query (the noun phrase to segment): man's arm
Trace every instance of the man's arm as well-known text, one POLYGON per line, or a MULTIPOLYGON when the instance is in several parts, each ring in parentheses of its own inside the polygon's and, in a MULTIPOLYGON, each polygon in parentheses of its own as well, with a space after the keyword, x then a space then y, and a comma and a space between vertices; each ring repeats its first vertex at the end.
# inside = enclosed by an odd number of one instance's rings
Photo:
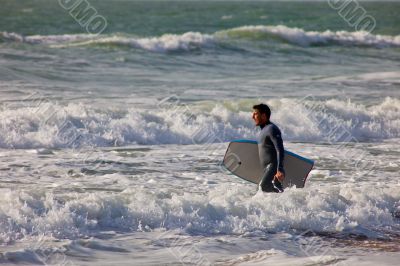
POLYGON ((277 153, 277 157, 278 171, 284 173, 283 165, 284 159, 284 148, 280 130, 276 127, 273 127, 271 131, 270 138, 274 146, 277 153))

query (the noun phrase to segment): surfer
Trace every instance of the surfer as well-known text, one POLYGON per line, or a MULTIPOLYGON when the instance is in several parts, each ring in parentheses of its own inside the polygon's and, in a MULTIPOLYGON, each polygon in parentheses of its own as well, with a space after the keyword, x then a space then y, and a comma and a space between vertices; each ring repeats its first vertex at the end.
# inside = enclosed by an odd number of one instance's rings
POLYGON ((285 176, 283 167, 284 151, 283 142, 280 129, 274 124, 270 122, 271 111, 267 104, 259 104, 253 106, 253 113, 252 117, 256 125, 261 128, 261 130, 258 142, 259 154, 260 161, 264 172, 259 185, 264 192, 283 192, 282 182, 285 176))

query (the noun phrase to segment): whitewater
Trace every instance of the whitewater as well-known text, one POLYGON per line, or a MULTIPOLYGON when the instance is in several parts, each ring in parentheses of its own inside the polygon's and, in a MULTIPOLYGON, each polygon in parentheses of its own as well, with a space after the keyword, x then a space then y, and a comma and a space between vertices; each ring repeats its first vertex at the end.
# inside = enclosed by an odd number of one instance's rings
MULTIPOLYGON (((206 138, 201 138, 201 132, 211 132, 216 137, 210 142, 228 142, 229 140, 241 138, 256 139, 257 132, 250 117, 251 107, 251 100, 239 102, 229 101, 215 103, 211 101, 198 103, 189 107, 184 104, 175 106, 175 103, 164 103, 172 97, 166 97, 159 102, 155 102, 155 109, 137 108, 105 107, 93 105, 70 103, 64 106, 56 103, 42 102, 38 100, 28 103, 13 103, 0 111, 2 123, 0 130, 0 147, 29 149, 34 148, 69 148, 89 146, 96 147, 121 146, 136 144, 143 145, 178 144, 203 144, 210 141, 206 138), (67 135, 79 136, 79 141, 74 142, 62 136, 67 135)), ((319 101, 307 97, 299 99, 289 99, 263 100, 272 108, 277 110, 274 114, 275 119, 284 132, 286 140, 291 141, 309 142, 316 141, 321 142, 330 140, 332 130, 339 128, 358 141, 372 140, 381 141, 400 138, 400 100, 395 98, 386 98, 381 102, 370 106, 334 99, 319 101)), ((339 136, 331 142, 343 141, 339 136)))

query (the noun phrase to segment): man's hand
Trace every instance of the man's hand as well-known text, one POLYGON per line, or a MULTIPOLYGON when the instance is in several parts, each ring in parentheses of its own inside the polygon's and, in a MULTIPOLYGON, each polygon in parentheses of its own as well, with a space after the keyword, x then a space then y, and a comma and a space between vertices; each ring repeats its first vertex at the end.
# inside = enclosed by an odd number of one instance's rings
POLYGON ((282 182, 285 177, 284 173, 278 170, 275 176, 273 177, 276 179, 280 182, 282 182))

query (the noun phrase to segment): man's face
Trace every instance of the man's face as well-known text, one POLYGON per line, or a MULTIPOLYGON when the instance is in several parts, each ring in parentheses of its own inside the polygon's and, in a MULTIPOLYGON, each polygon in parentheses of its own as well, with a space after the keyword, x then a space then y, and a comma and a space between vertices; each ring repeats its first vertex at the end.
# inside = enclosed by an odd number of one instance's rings
POLYGON ((267 120, 266 118, 266 114, 261 114, 259 111, 259 110, 254 109, 253 112, 252 117, 254 121, 256 126, 258 126, 266 124, 267 120))

